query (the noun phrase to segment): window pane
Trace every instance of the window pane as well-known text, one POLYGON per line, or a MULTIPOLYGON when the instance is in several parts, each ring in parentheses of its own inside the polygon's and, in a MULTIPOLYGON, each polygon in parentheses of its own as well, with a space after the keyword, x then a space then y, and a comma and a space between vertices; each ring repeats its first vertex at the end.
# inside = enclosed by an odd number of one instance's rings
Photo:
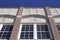
POLYGON ((20 34, 20 39, 33 39, 33 25, 22 25, 21 36, 20 34))
POLYGON ((24 26, 27 28, 24 30, 29 31, 29 25, 24 26))
POLYGON ((0 32, 0 39, 10 39, 10 37, 13 27, 13 25, 3 25, 2 30, 0 32))
POLYGON ((45 24, 45 31, 49 31, 48 28, 47 24, 46 26, 45 24))
POLYGON ((56 25, 59 32, 60 35, 60 25, 56 25))
POLYGON ((50 35, 49 32, 46 32, 46 38, 49 39, 50 39, 50 35))
POLYGON ((4 32, 3 36, 2 34, 2 39, 9 39, 10 37, 11 32, 4 32))
POLYGON ((40 31, 41 30, 40 25, 37 25, 37 31, 40 31))
POLYGON ((0 39, 1 37, 3 33, 4 32, 0 32, 0 39))
POLYGON ((37 38, 40 39, 41 39, 41 32, 37 32, 37 38))
POLYGON ((40 39, 50 39, 50 35, 49 32, 48 25, 37 25, 37 38, 40 39))
POLYGON ((24 34, 22 35, 21 33, 20 38, 20 39, 24 39, 24 34))
POLYGON ((60 31, 60 25, 57 25, 58 31, 60 31))
POLYGON ((41 25, 41 31, 45 31, 45 29, 44 25, 41 25))
POLYGON ((30 25, 30 31, 33 31, 33 25, 30 25))
POLYGON ((25 25, 22 25, 22 31, 26 30, 25 29, 25 25))
POLYGON ((6 24, 5 26, 4 24, 1 31, 4 31, 5 27, 6 29, 6 24))

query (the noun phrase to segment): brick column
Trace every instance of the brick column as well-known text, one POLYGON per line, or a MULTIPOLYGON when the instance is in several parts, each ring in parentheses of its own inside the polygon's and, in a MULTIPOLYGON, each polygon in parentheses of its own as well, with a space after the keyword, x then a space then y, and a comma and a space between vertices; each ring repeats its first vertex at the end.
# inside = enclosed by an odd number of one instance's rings
POLYGON ((14 25, 12 32, 10 39, 11 40, 17 40, 17 38, 19 30, 21 19, 23 8, 21 6, 18 11, 18 12, 14 25))
POLYGON ((59 37, 57 28, 53 17, 50 11, 49 7, 45 7, 44 10, 45 8, 45 14, 46 12, 47 19, 46 19, 51 29, 52 35, 53 35, 53 39, 51 40, 59 40, 59 37))

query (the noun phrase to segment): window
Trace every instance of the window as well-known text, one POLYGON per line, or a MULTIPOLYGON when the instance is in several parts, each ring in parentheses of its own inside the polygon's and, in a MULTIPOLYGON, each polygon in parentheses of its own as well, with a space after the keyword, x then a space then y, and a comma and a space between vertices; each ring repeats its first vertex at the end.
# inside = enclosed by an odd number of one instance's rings
POLYGON ((9 39, 13 28, 13 25, 3 25, 0 31, 0 39, 9 39))
POLYGON ((19 33, 20 31, 19 35, 20 35, 18 39, 51 39, 52 38, 50 30, 51 29, 47 26, 49 25, 41 25, 35 24, 29 25, 25 24, 27 25, 20 24, 23 26, 20 26, 20 29, 19 33))
POLYGON ((21 34, 20 39, 33 39, 33 25, 22 25, 22 30, 21 34))
POLYGON ((37 25, 37 38, 40 39, 50 39, 50 37, 49 30, 47 25, 37 25))
POLYGON ((60 35, 60 25, 57 25, 57 28, 60 35))

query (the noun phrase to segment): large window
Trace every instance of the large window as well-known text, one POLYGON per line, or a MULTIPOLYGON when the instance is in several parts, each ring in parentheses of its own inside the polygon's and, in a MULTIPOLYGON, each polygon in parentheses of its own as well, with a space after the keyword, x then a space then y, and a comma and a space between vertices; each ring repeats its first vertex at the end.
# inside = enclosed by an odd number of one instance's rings
POLYGON ((0 30, 1 28, 0 33, 0 39, 9 39, 13 28, 13 25, 3 25, 1 26, 0 24, 0 30))
POLYGON ((19 35, 20 35, 19 39, 51 39, 52 35, 51 37, 50 27, 49 29, 48 25, 39 25, 41 24, 37 25, 39 24, 26 25, 20 24, 23 26, 20 27, 20 31, 19 35))

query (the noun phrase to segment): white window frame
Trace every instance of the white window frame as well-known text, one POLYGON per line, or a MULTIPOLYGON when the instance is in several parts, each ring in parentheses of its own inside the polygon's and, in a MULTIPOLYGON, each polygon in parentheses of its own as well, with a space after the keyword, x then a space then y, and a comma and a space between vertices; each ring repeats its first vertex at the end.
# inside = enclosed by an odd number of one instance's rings
POLYGON ((22 24, 20 24, 19 32, 18 35, 17 39, 21 39, 20 38, 22 26, 22 24))
POLYGON ((33 29, 34 29, 33 33, 34 32, 33 36, 34 38, 32 39, 37 39, 37 25, 35 23, 33 29))
MULTIPOLYGON (((32 24, 33 26, 33 39, 37 39, 37 25, 39 24, 32 24)), ((17 39, 21 39, 20 38, 22 27, 23 24, 20 24, 19 32, 17 38, 17 39)), ((50 34, 50 30, 48 26, 49 32, 50 34)), ((49 39, 43 39, 45 40, 51 40, 49 39)), ((38 39, 41 40, 42 40, 42 39, 38 39)), ((28 24, 27 23, 27 25, 28 25, 28 24)), ((51 34, 50 35, 51 37, 51 34)))
POLYGON ((0 24, 0 32, 3 26, 3 24, 0 24))

